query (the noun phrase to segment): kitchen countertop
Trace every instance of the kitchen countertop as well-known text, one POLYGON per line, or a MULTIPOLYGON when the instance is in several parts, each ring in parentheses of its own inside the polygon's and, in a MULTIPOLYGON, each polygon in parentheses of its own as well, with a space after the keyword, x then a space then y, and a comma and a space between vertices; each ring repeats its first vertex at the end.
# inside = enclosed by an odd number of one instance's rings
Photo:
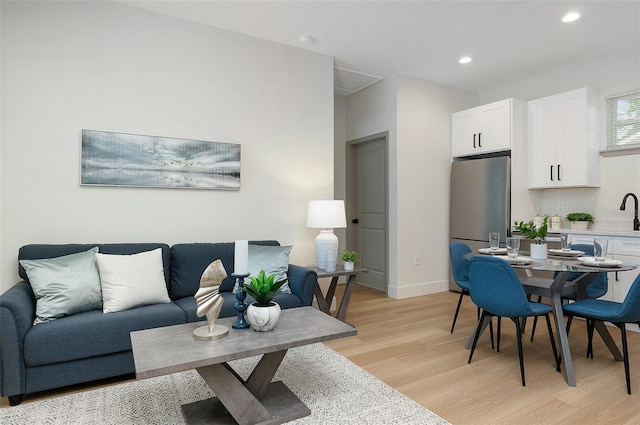
POLYGON ((548 230, 548 235, 552 237, 555 235, 558 235, 562 233, 575 234, 595 235, 618 236, 631 237, 640 238, 640 231, 627 230, 623 230, 615 229, 617 230, 599 229, 589 229, 583 230, 581 229, 563 228, 559 230, 548 230))

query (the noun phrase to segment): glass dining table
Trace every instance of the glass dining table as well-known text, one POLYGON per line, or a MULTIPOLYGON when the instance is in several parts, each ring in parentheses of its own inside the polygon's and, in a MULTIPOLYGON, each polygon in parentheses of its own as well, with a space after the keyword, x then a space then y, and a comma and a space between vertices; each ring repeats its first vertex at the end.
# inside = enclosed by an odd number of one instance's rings
MULTIPOLYGON (((519 262, 510 262, 511 266, 515 269, 523 285, 526 294, 539 295, 550 299, 558 339, 560 347, 561 367, 565 380, 569 386, 576 387, 575 378, 567 334, 564 322, 564 317, 562 305, 562 297, 568 295, 574 295, 578 300, 588 298, 586 289, 600 272, 619 272, 633 270, 638 266, 631 264, 621 264, 614 267, 587 266, 575 258, 569 257, 556 257, 551 255, 545 260, 527 259, 528 252, 520 252, 523 260, 519 262), (535 275, 535 272, 551 272, 554 277, 540 277, 535 275), (580 273, 579 277, 571 281, 567 278, 573 273, 580 273)), ((622 361, 623 357, 604 323, 596 321, 595 328, 616 360, 622 361)), ((484 330, 492 319, 488 316, 483 322, 478 324, 484 330)), ((471 349, 475 328, 465 347, 471 349)), ((469 258, 474 255, 492 255, 481 253, 469 253, 464 257, 469 258)), ((498 256, 507 260, 507 256, 498 256)))

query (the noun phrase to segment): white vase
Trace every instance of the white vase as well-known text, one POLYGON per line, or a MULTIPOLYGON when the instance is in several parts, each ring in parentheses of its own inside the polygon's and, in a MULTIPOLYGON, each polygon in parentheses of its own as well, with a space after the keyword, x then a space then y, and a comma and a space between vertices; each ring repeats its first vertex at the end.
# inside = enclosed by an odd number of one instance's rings
POLYGON ((263 332, 272 330, 276 325, 281 313, 281 309, 278 303, 272 301, 269 306, 258 306, 255 302, 249 305, 246 311, 246 317, 247 321, 255 331, 259 331, 263 332))
POLYGON ((533 259, 547 260, 547 244, 541 244, 531 243, 530 248, 530 257, 533 259))
POLYGON ((345 271, 353 271, 354 269, 354 262, 351 262, 345 261, 343 267, 345 271))

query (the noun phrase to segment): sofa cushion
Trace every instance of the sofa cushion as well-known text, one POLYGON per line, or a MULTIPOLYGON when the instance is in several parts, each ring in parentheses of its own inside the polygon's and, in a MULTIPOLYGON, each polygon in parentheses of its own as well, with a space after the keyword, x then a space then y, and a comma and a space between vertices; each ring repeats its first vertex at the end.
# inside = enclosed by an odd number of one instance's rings
MULTIPOLYGON (((56 257, 86 251, 98 245, 99 253, 108 254, 133 254, 152 250, 158 248, 162 248, 163 265, 165 280, 168 286, 170 279, 170 250, 168 245, 163 243, 114 243, 110 244, 31 244, 23 246, 19 249, 18 259, 40 259, 56 257)), ((20 277, 27 282, 30 282, 26 273, 23 267, 19 263, 18 272, 20 277)))
POLYGON ((28 367, 57 363, 131 350, 130 332, 139 330, 185 323, 186 319, 184 311, 171 301, 165 304, 158 304, 145 306, 105 315, 99 310, 81 313, 34 326, 27 334, 24 341, 24 352, 25 362, 28 367))
POLYGON ((95 247, 83 252, 51 258, 34 260, 20 260, 20 264, 25 270, 37 301, 36 306, 36 317, 34 325, 81 312, 100 308, 102 304, 102 297, 98 272, 95 255, 99 248, 95 247))
MULTIPOLYGON (((230 292, 234 285, 234 278, 230 275, 233 273, 235 245, 232 241, 225 243, 199 243, 177 244, 171 246, 171 276, 170 295, 173 300, 193 296, 199 288, 202 274, 208 265, 217 259, 221 260, 229 276, 224 280, 219 288, 220 292, 230 292)), ((278 241, 250 241, 249 244, 273 246, 279 246, 278 241)))
POLYGON ((95 254, 98 266, 103 299, 103 313, 111 313, 145 305, 170 302, 166 285, 164 280, 162 255, 161 248, 150 251, 127 255, 95 254))
MULTIPOLYGON (((197 317, 195 299, 192 297, 185 297, 174 301, 186 314, 187 322, 193 322, 206 320, 206 317, 197 317)), ((224 303, 218 318, 237 316, 237 312, 234 307, 237 300, 232 292, 222 292, 221 295, 224 299, 224 303)), ((274 299, 281 307, 283 309, 298 307, 302 307, 302 302, 296 295, 282 293, 277 295, 274 299)), ((253 298, 249 295, 247 295, 245 301, 248 304, 254 302, 253 298)))

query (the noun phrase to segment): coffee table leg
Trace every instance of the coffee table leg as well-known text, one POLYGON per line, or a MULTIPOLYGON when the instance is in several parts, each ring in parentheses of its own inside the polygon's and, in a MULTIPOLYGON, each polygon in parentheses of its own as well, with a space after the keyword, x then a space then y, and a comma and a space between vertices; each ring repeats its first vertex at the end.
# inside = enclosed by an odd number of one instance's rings
POLYGON ((250 392, 238 378, 235 373, 229 370, 227 364, 216 364, 196 369, 211 388, 218 399, 224 406, 239 425, 254 424, 267 421, 273 418, 272 414, 268 411, 262 403, 250 392))
POLYGON ((226 363, 217 364, 196 369, 210 387, 211 387, 217 398, 202 401, 183 406, 183 411, 188 424, 192 425, 207 424, 267 424, 272 425, 285 423, 311 414, 309 408, 281 382, 271 382, 287 351, 284 350, 263 355, 246 382, 226 363))

